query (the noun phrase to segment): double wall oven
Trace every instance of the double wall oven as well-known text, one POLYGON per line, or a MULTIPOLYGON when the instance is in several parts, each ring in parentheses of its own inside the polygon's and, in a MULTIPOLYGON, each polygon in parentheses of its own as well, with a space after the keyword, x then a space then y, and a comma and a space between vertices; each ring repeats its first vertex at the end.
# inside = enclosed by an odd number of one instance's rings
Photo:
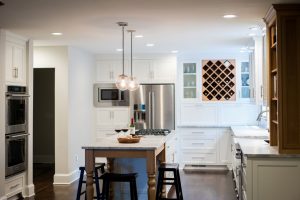
POLYGON ((23 171, 26 169, 27 157, 27 148, 28 126, 28 100, 29 96, 27 93, 27 88, 22 86, 7 86, 5 111, 6 115, 5 138, 6 151, 5 168, 5 173, 6 177, 10 176, 23 171))

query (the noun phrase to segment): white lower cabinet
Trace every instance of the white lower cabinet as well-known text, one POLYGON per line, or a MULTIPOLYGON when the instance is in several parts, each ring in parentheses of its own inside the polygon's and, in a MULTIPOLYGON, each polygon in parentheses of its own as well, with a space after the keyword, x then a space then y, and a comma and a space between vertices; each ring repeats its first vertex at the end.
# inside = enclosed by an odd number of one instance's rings
POLYGON ((243 167, 242 190, 243 200, 284 200, 282 199, 291 200, 300 200, 300 192, 299 188, 300 182, 300 158, 246 158, 244 161, 243 167))
POLYGON ((225 165, 230 164, 231 160, 231 144, 230 137, 230 133, 229 129, 225 128, 180 128, 178 131, 180 154, 180 162, 181 166, 188 165, 225 165))
POLYGON ((25 179, 24 178, 24 174, 20 174, 9 178, 5 180, 5 193, 7 198, 13 197, 13 196, 23 192, 23 188, 25 179))
POLYGON ((118 129, 127 128, 130 121, 130 112, 129 107, 109 107, 107 108, 97 108, 96 111, 96 137, 100 137, 109 134, 115 133, 114 129, 118 129))

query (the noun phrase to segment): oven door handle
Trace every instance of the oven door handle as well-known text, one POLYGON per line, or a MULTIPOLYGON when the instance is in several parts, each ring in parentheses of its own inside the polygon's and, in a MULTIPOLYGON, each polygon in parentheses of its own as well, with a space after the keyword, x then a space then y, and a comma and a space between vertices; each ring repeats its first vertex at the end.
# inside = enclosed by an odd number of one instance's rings
POLYGON ((6 94, 7 97, 30 97, 30 95, 24 94, 6 94))
POLYGON ((7 136, 10 138, 17 138, 30 135, 31 134, 18 134, 20 135, 7 136))

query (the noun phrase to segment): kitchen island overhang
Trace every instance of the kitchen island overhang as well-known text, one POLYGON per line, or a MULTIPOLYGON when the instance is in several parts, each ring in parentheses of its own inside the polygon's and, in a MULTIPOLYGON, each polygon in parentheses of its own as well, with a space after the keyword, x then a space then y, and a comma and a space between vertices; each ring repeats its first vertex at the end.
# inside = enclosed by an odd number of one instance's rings
POLYGON ((93 144, 87 144, 82 147, 85 151, 85 163, 87 178, 87 199, 93 199, 93 171, 96 157, 103 157, 107 158, 107 166, 108 170, 113 170, 113 158, 145 158, 146 160, 147 171, 148 181, 147 180, 148 188, 148 200, 155 200, 156 186, 156 163, 158 159, 161 162, 165 162, 166 158, 165 151, 166 153, 166 142, 175 136, 175 132, 173 131, 166 136, 146 136, 142 137, 139 143, 135 143, 129 144, 119 143, 117 139, 117 134, 110 137, 101 139, 97 139, 93 144))

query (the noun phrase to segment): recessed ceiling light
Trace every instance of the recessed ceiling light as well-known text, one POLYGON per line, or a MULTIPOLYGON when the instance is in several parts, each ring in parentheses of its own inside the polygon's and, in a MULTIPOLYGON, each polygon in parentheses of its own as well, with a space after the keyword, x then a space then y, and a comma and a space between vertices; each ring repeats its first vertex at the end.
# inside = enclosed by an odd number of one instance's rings
POLYGON ((145 36, 141 35, 136 35, 135 38, 143 38, 145 36))
POLYGON ((116 50, 116 51, 121 52, 124 50, 120 48, 119 48, 117 49, 116 50))
POLYGON ((237 16, 233 14, 226 14, 228 15, 224 15, 223 18, 229 19, 234 18, 238 17, 237 16))
POLYGON ((153 47, 155 45, 153 43, 149 43, 145 45, 148 47, 153 47))
POLYGON ((254 33, 250 33, 248 34, 250 37, 255 36, 257 35, 254 33))
POLYGON ((178 53, 178 50, 172 50, 171 53, 178 53))
POLYGON ((60 32, 52 32, 54 33, 50 33, 55 36, 60 36, 64 34, 60 32))

